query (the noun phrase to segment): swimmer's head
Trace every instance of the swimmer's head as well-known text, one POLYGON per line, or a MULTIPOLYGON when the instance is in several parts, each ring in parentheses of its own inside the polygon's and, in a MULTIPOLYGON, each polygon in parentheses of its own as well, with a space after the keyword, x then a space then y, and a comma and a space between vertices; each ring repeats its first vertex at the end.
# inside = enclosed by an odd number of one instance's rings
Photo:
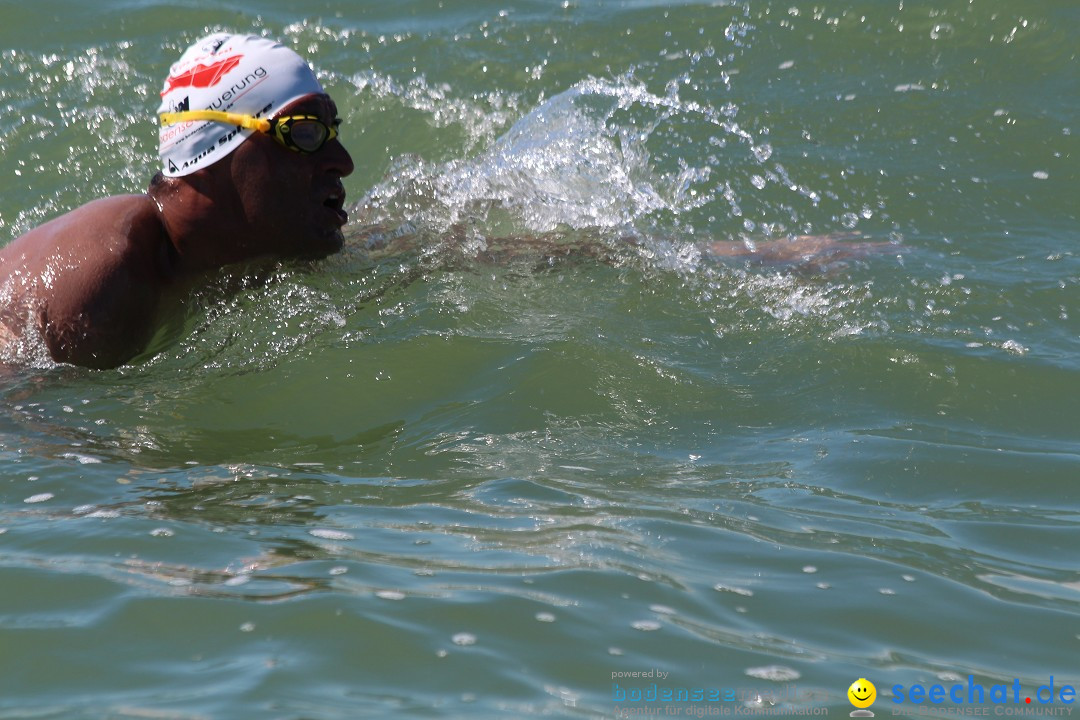
MULTIPOLYGON (((198 40, 189 47, 172 67, 162 89, 159 113, 170 113, 191 110, 213 110, 253 116, 257 118, 270 118, 289 105, 306 96, 325 92, 307 62, 293 51, 274 41, 256 36, 216 33, 198 40)), ((214 121, 197 120, 162 126, 159 131, 159 150, 163 174, 170 177, 184 176, 211 165, 231 153, 256 130, 214 121)))

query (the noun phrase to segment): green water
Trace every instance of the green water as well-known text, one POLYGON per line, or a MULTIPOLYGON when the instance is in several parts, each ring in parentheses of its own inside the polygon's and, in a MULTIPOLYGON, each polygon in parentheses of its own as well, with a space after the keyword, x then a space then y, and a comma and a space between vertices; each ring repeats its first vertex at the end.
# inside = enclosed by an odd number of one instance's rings
POLYGON ((154 111, 164 73, 188 43, 209 30, 266 32, 308 56, 341 109, 357 172, 345 181, 352 213, 345 252, 317 264, 231 274, 199 293, 147 358, 113 371, 84 371, 25 356, 3 374, 0 430, 0 718, 610 717, 642 707, 678 715, 743 710, 851 712, 845 690, 860 676, 878 685, 877 716, 893 714, 893 685, 1022 684, 1021 704, 1042 685, 1080 685, 1080 497, 1080 338, 1077 198, 1080 6, 1070 0, 627 2, 175 3, 115 0, 0 5, 0 243, 100 195, 141 191, 156 166, 154 111), (702 258, 701 243, 853 231, 885 246, 845 263, 775 266, 702 258), (481 262, 436 240, 456 225, 473 251, 497 237, 542 234, 605 246, 608 260, 481 262), (615 687, 731 689, 737 699, 678 703, 619 702, 615 687), (371 226, 417 235, 421 247, 400 257, 375 258, 366 241, 371 226), (612 675, 660 670, 665 679, 612 675))

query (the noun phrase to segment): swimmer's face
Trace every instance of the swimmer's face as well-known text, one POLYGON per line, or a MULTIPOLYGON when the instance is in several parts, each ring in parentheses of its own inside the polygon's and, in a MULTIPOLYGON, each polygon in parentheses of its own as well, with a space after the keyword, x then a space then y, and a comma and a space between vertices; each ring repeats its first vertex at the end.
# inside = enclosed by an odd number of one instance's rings
MULTIPOLYGON (((340 179, 351 174, 354 168, 351 157, 337 138, 329 141, 318 151, 308 154, 289 150, 264 133, 255 133, 233 153, 231 172, 244 222, 248 228, 252 254, 273 254, 287 256, 323 256, 339 250, 342 244, 342 228, 348 218, 344 210, 345 193, 340 179)), ((330 126, 338 119, 336 104, 326 95, 312 95, 282 109, 277 115, 314 115, 330 126)))
POLYGON ((851 684, 848 690, 848 697, 850 702, 857 708, 863 709, 873 704, 876 698, 876 687, 869 681, 864 678, 861 678, 851 684))

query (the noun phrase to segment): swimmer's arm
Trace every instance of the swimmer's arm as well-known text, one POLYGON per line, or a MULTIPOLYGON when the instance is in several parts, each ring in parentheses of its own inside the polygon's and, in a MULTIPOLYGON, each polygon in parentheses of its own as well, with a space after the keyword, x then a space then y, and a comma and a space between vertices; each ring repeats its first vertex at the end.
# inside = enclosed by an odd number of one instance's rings
MULTIPOLYGON (((729 259, 753 263, 804 266, 826 268, 837 262, 867 257, 875 253, 897 249, 894 243, 867 241, 859 232, 848 232, 813 236, 802 236, 780 239, 754 241, 708 241, 697 245, 704 257, 716 260, 729 259)), ((585 258, 612 263, 619 262, 618 244, 643 245, 642 238, 632 235, 624 235, 615 244, 595 238, 581 237, 569 242, 554 235, 541 235, 487 240, 482 250, 476 254, 477 259, 490 262, 503 262, 519 258, 538 257, 555 260, 566 258, 585 258)))
POLYGON ((36 295, 38 329, 54 361, 94 368, 110 368, 123 364, 143 350, 153 333, 163 281, 160 259, 163 231, 154 208, 142 196, 124 196, 96 201, 42 226, 24 238, 40 248, 48 248, 39 262, 26 269, 49 281, 40 283, 36 295))
MULTIPOLYGON (((807 235, 781 239, 753 241, 707 241, 698 245, 703 255, 713 259, 735 259, 752 263, 801 264, 820 264, 862 257, 897 248, 894 243, 866 241, 858 231, 820 235, 807 235)), ((486 238, 472 249, 463 226, 455 226, 440 239, 442 249, 456 249, 482 262, 498 264, 520 259, 541 259, 586 258, 606 262, 617 262, 619 254, 611 242, 581 234, 571 242, 556 234, 486 238)), ((419 237, 413 234, 393 232, 382 226, 371 226, 356 236, 365 242, 371 260, 419 253, 434 246, 423 245, 419 237)), ((639 245, 643 239, 634 235, 625 235, 616 244, 639 245)))
POLYGON ((742 258, 752 262, 771 263, 801 263, 840 260, 859 257, 896 247, 893 243, 866 241, 858 231, 820 235, 806 235, 783 239, 737 242, 713 241, 702 244, 701 249, 705 255, 715 258, 742 258))
POLYGON ((568 242, 557 234, 525 235, 471 239, 465 225, 456 224, 434 241, 417 234, 409 227, 390 228, 383 225, 372 225, 363 227, 349 235, 347 242, 361 249, 371 261, 419 255, 431 252, 438 254, 444 252, 490 264, 499 264, 524 259, 590 258, 599 260, 614 259, 611 249, 597 238, 581 238, 568 242))
POLYGON ((132 267, 116 262, 109 267, 90 268, 83 277, 71 277, 69 285, 62 291, 55 293, 40 311, 38 319, 39 329, 51 356, 55 361, 98 369, 116 367, 128 361, 144 349, 152 334, 158 299, 156 290, 132 267))

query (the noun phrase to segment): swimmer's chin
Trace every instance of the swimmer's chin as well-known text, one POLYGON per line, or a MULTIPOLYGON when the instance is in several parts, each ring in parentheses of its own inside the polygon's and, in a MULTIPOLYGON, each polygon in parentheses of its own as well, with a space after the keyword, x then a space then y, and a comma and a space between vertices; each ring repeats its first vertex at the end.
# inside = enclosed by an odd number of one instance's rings
POLYGON ((335 254, 341 251, 344 245, 344 234, 341 228, 339 229, 330 236, 325 255, 335 254))
POLYGON ((341 228, 317 238, 314 241, 307 244, 295 255, 296 258, 306 260, 317 260, 325 258, 341 251, 344 245, 344 236, 341 228))

